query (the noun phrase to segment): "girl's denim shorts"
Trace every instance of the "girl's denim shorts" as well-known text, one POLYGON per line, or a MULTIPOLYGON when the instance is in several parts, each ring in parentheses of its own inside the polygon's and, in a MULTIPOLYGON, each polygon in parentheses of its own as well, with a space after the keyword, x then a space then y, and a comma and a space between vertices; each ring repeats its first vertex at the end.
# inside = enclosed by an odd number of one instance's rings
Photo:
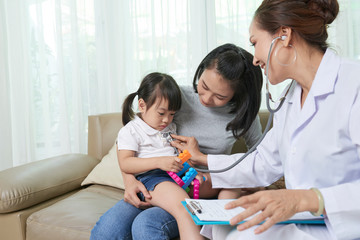
MULTIPOLYGON (((176 182, 164 171, 159 169, 155 169, 139 175, 135 177, 137 178, 136 179, 144 184, 145 188, 149 191, 153 191, 156 185, 162 182, 167 181, 176 182)), ((140 192, 139 191, 138 196, 141 200, 141 201, 145 201, 145 199, 142 193, 140 192)))

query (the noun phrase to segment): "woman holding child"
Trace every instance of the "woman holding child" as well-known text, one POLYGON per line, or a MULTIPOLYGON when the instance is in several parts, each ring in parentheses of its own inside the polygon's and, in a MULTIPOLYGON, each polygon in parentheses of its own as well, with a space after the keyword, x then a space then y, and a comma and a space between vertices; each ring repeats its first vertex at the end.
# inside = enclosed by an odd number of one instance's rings
MULTIPOLYGON (((186 136, 193 136, 199 139, 199 147, 203 153, 212 154, 230 154, 233 144, 237 138, 244 137, 248 146, 252 146, 259 138, 261 134, 261 127, 257 114, 260 106, 262 82, 262 76, 260 68, 252 65, 253 56, 244 50, 232 44, 225 44, 211 51, 203 60, 196 71, 192 87, 181 87, 182 102, 180 110, 176 112, 174 119, 178 134, 186 136)), ((178 236, 178 229, 174 217, 160 207, 145 208, 150 207, 151 195, 141 182, 137 181, 134 175, 125 173, 123 175, 126 188, 125 201, 121 201, 102 216, 92 231, 91 239, 170 239, 178 236), (139 200, 137 193, 142 193, 147 201, 143 202, 139 200), (123 216, 126 208, 127 216, 123 216)), ((210 179, 202 184, 200 190, 200 197, 214 197, 231 198, 240 197, 240 190, 212 189, 210 179)))

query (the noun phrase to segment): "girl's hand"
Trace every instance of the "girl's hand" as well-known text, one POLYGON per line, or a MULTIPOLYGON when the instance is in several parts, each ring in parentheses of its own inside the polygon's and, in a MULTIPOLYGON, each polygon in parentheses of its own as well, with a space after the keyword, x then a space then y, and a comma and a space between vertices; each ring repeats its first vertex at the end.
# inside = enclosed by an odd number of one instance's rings
POLYGON ((254 230, 255 234, 262 233, 278 222, 287 220, 295 214, 295 213, 305 211, 317 211, 318 200, 316 194, 311 190, 290 190, 282 189, 280 190, 270 190, 260 191, 250 195, 241 197, 238 199, 229 203, 224 207, 227 209, 231 209, 239 206, 245 208, 246 210, 231 219, 229 224, 235 225, 239 222, 244 220, 249 217, 253 217, 248 221, 237 226, 238 231, 247 229, 264 221, 266 221, 254 230), (259 213, 255 216, 252 215, 256 213, 259 213))
POLYGON ((181 161, 178 157, 174 156, 171 156, 167 157, 159 157, 158 165, 158 169, 159 168, 165 171, 178 172, 182 170, 183 166, 181 161))
POLYGON ((193 137, 188 137, 172 134, 171 136, 178 141, 176 141, 171 142, 172 146, 177 148, 181 151, 188 150, 189 152, 192 156, 191 158, 191 162, 196 165, 200 165, 207 166, 207 155, 204 154, 200 152, 197 140, 193 137))

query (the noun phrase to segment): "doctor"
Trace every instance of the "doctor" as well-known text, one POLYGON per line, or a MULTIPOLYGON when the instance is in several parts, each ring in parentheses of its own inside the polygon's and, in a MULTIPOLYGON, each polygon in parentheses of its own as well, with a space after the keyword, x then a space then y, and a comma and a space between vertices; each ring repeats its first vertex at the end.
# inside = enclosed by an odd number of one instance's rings
MULTIPOLYGON (((228 204, 229 209, 240 206, 247 209, 230 221, 234 227, 215 226, 212 233, 214 239, 355 239, 360 238, 360 100, 360 64, 341 58, 326 44, 328 24, 332 23, 340 10, 337 0, 264 0, 257 10, 250 27, 250 41, 255 49, 253 64, 262 68, 272 84, 276 84, 288 79, 295 80, 282 107, 275 113, 273 126, 257 149, 231 170, 221 173, 211 173, 213 188, 239 188, 265 186, 269 185, 284 175, 287 190, 261 191, 238 199, 228 204), (296 213, 307 211, 315 215, 324 215, 326 226, 297 225, 273 225, 277 222, 288 219, 296 213), (236 223, 260 211, 260 213, 249 221, 238 226, 236 223), (263 221, 263 225, 256 225, 263 221)), ((196 139, 178 136, 183 145, 176 144, 177 147, 190 150, 195 163, 209 166, 210 170, 222 169, 237 160, 242 155, 204 155, 196 149, 196 139)))

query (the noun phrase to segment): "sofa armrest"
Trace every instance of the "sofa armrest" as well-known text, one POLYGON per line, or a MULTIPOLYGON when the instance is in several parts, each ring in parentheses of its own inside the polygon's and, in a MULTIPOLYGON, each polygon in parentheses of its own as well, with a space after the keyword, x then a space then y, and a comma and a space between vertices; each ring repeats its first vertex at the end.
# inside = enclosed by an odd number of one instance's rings
POLYGON ((93 156, 98 159, 102 159, 109 151, 114 144, 118 133, 121 127, 123 126, 122 121, 122 113, 107 113, 105 114, 92 115, 88 116, 88 155, 93 156))
POLYGON ((68 154, 39 161, 8 169, 0 172, 0 213, 5 213, 20 210, 61 195, 81 187, 81 183, 91 171, 99 162, 96 158, 83 154, 68 154))

